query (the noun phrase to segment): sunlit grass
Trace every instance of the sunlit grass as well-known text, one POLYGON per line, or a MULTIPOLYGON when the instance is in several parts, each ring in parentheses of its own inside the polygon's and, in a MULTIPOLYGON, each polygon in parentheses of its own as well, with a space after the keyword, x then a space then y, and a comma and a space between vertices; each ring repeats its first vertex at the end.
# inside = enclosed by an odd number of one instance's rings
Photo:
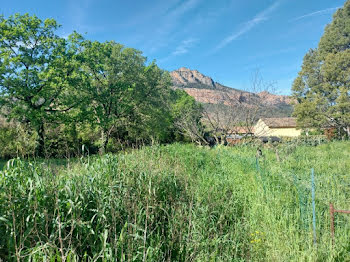
POLYGON ((350 171, 350 142, 336 142, 313 147, 283 146, 279 148, 280 162, 276 160, 275 150, 264 148, 257 167, 255 147, 219 147, 212 149, 186 145, 155 146, 116 155, 97 156, 69 161, 54 161, 50 163, 39 161, 35 164, 24 161, 9 162, 13 166, 3 171, 0 177, 0 242, 0 258, 6 261, 28 259, 41 262, 45 258, 72 261, 84 260, 115 261, 244 261, 340 261, 347 260, 349 251, 348 236, 350 232, 350 216, 336 215, 336 242, 332 247, 329 228, 329 201, 333 202, 336 208, 350 209, 350 171), (310 168, 315 168, 316 186, 317 245, 313 246, 311 219, 310 168))

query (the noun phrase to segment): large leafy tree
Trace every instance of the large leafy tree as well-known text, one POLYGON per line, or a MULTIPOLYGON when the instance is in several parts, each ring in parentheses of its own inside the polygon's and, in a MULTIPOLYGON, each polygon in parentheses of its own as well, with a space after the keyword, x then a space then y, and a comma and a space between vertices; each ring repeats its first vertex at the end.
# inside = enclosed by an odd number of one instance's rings
POLYGON ((185 91, 181 90, 175 90, 174 95, 175 97, 172 110, 172 113, 174 121, 174 126, 176 129, 176 131, 193 142, 200 144, 209 144, 205 138, 204 126, 202 125, 201 121, 203 110, 202 105, 196 102, 194 98, 188 95, 185 91))
POLYGON ((172 107, 168 107, 171 102, 171 92, 170 87, 171 83, 169 74, 160 68, 153 62, 143 68, 140 81, 133 90, 133 98, 131 101, 133 108, 133 113, 130 119, 129 132, 132 132, 137 139, 146 142, 171 142, 171 134, 173 127, 172 117, 171 113, 172 107))
POLYGON ((303 127, 317 126, 318 127, 336 127, 340 133, 345 133, 350 138, 350 1, 347 1, 344 6, 335 13, 332 23, 327 26, 317 48, 311 50, 305 55, 301 71, 293 84, 293 94, 297 101, 294 114, 298 117, 299 124, 303 127))
POLYGON ((132 86, 130 77, 134 75, 138 75, 134 73, 139 71, 144 61, 135 50, 122 50, 125 48, 121 45, 113 42, 102 43, 98 42, 85 41, 83 44, 84 50, 81 55, 81 59, 84 70, 88 76, 89 82, 83 94, 88 105, 90 113, 90 118, 93 123, 97 125, 101 135, 100 148, 102 154, 105 150, 107 145, 112 131, 124 120, 124 116, 131 110, 129 102, 131 97, 131 90, 132 86), (132 62, 127 58, 132 52, 134 57, 132 62))
POLYGON ((25 122, 36 131, 38 144, 36 152, 40 155, 47 155, 46 151, 59 150, 60 144, 78 144, 78 136, 82 142, 95 146, 98 139, 101 153, 105 152, 111 138, 127 144, 135 143, 170 142, 174 141, 175 133, 180 131, 192 136, 191 139, 198 139, 197 129, 200 118, 201 108, 184 92, 180 94, 170 89, 171 82, 169 74, 157 66, 155 62, 147 63, 147 59, 136 49, 128 48, 112 41, 103 43, 85 40, 75 32, 66 39, 59 36, 55 33, 59 26, 54 19, 42 20, 35 16, 17 14, 6 18, 0 15, 0 113, 5 115, 6 119, 15 119, 16 123, 25 122), (89 124, 76 126, 77 122, 84 122, 89 124))
POLYGON ((105 151, 111 136, 124 140, 164 139, 169 124, 170 126, 170 112, 168 114, 165 106, 166 96, 170 82, 167 79, 164 72, 157 67, 155 63, 145 65, 146 59, 139 50, 131 48, 126 48, 122 45, 112 41, 103 43, 97 42, 85 41, 83 45, 84 50, 81 55, 81 60, 83 65, 83 69, 89 79, 89 84, 82 94, 84 96, 89 108, 91 121, 97 126, 100 133, 100 153, 106 152, 105 151))
POLYGON ((37 132, 39 138, 37 151, 39 155, 44 155, 45 124, 52 122, 64 117, 77 103, 77 98, 72 91, 72 87, 76 86, 82 81, 79 73, 79 65, 76 61, 75 57, 78 50, 79 36, 76 34, 71 35, 69 39, 60 38, 55 33, 59 26, 54 19, 47 19, 44 21, 34 16, 16 14, 7 18, 0 16, 0 107, 2 107, 2 112, 7 112, 7 118, 13 118, 20 121, 29 122, 37 132))

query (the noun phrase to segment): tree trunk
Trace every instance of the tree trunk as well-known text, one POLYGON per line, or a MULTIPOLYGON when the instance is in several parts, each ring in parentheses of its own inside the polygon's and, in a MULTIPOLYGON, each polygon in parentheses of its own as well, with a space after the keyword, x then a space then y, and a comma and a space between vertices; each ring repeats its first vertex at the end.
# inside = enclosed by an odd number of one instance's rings
POLYGON ((45 131, 44 124, 45 123, 41 122, 37 129, 38 137, 39 137, 38 140, 37 155, 40 157, 45 157, 45 131))
POLYGON ((217 137, 214 133, 213 137, 214 136, 216 143, 216 145, 219 145, 220 142, 218 136, 217 137))
POLYGON ((102 130, 101 133, 101 139, 102 143, 100 148, 99 151, 100 155, 102 155, 106 153, 106 149, 109 139, 109 134, 106 130, 102 130))
POLYGON ((349 140, 350 138, 350 126, 346 126, 348 127, 344 128, 344 129, 347 134, 349 140))

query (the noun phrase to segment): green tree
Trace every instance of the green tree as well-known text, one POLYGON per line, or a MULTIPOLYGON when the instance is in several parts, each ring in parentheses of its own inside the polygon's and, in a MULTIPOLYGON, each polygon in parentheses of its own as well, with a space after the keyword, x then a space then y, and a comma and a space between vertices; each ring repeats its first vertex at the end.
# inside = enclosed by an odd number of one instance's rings
POLYGON ((83 68, 89 79, 89 82, 83 94, 85 98, 86 106, 89 107, 90 117, 92 123, 98 126, 101 135, 100 148, 100 153, 104 153, 112 131, 116 128, 117 124, 124 121, 124 117, 127 112, 131 110, 130 106, 128 102, 131 98, 131 91, 130 76, 138 77, 136 73, 142 65, 144 61, 134 50, 124 50, 122 45, 112 42, 101 43, 97 42, 86 41, 83 43, 84 49, 81 59, 82 59, 83 68), (133 65, 128 65, 131 61, 126 57, 129 52, 134 52, 134 58, 133 65))
POLYGON ((173 127, 170 103, 171 105, 171 94, 172 90, 170 88, 171 83, 169 74, 161 69, 153 62, 143 68, 140 81, 134 88, 131 103, 133 107, 133 112, 128 130, 132 132, 137 139, 147 143, 152 142, 172 142, 171 134, 173 127))
POLYGON ((126 48, 122 45, 112 41, 103 43, 98 42, 84 41, 84 50, 81 57, 84 71, 90 80, 89 84, 83 93, 86 102, 89 109, 91 121, 98 126, 100 134, 100 153, 104 153, 111 137, 116 137, 123 140, 165 140, 167 127, 170 124, 169 115, 166 111, 164 104, 170 83, 167 79, 163 70, 161 70, 153 63, 145 65, 146 59, 139 50, 131 48, 126 48))
POLYGON ((199 144, 208 144, 204 137, 204 128, 201 122, 202 115, 203 111, 202 105, 196 102, 194 98, 188 95, 185 91, 181 90, 176 90, 175 95, 176 96, 172 111, 174 121, 174 125, 178 133, 191 140, 191 142, 195 142, 199 144))
POLYGON ((305 55, 302 68, 292 86, 293 94, 297 101, 295 108, 294 115, 298 117, 298 123, 303 127, 308 127, 312 126, 321 127, 336 127, 340 133, 346 133, 350 138, 350 1, 347 1, 344 6, 335 13, 332 23, 327 26, 323 35, 320 41, 317 49, 312 49, 305 55))
POLYGON ((23 122, 29 122, 38 134, 38 146, 37 151, 39 155, 44 155, 45 128, 45 124, 66 117, 67 113, 78 103, 77 98, 78 93, 72 92, 72 87, 76 86, 82 81, 78 70, 79 65, 75 58, 78 49, 80 36, 76 34, 71 35, 69 39, 60 38, 55 33, 59 26, 55 20, 51 19, 42 20, 34 16, 16 14, 7 18, 0 16, 0 107, 5 107, 9 113, 6 117, 10 119, 13 118, 23 122))

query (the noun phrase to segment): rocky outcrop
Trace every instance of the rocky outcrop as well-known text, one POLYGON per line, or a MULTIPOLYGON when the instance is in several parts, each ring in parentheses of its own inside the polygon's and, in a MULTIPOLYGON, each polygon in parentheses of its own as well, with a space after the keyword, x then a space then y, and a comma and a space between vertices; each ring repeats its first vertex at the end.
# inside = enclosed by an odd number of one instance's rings
POLYGON ((293 100, 292 99, 290 96, 281 95, 277 95, 270 93, 266 91, 264 91, 256 94, 263 100, 265 104, 275 105, 282 104, 286 104, 291 105, 293 100))
POLYGON ((292 113, 292 108, 291 104, 292 100, 289 96, 277 95, 265 91, 258 93, 254 93, 236 89, 228 87, 216 82, 211 78, 202 74, 198 71, 183 67, 170 73, 172 80, 173 87, 182 89, 192 96, 199 102, 207 104, 220 104, 232 107, 237 104, 244 105, 248 107, 253 104, 256 105, 258 104, 262 107, 266 107, 268 112, 276 112, 276 115, 281 116, 288 116, 292 113))
POLYGON ((179 69, 171 72, 170 74, 172 78, 172 82, 174 87, 181 88, 198 88, 203 89, 216 89, 220 88, 213 80, 213 79, 209 77, 204 75, 198 71, 196 70, 191 70, 187 68, 183 67, 179 69))

